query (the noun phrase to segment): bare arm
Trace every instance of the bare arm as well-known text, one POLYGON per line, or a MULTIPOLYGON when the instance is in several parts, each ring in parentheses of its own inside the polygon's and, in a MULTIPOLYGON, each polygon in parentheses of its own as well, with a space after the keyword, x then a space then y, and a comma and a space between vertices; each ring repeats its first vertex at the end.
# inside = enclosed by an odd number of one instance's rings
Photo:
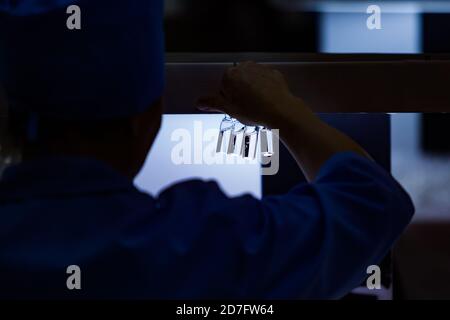
POLYGON ((220 111, 229 114, 243 123, 251 125, 262 125, 280 130, 281 139, 288 148, 309 181, 313 181, 323 164, 334 155, 340 152, 351 151, 366 157, 370 157, 362 147, 343 133, 329 126, 318 118, 305 104, 301 99, 292 95, 284 78, 280 72, 269 67, 250 62, 246 62, 227 70, 224 76, 220 93, 214 96, 199 99, 198 106, 201 110, 220 111))

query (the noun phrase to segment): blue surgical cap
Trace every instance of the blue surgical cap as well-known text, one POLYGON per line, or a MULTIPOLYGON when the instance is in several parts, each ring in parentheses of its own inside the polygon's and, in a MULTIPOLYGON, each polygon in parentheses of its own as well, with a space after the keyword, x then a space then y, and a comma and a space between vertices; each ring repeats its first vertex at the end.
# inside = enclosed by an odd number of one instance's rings
POLYGON ((70 118, 103 118, 127 116, 139 113, 145 110, 162 95, 164 84, 164 45, 163 22, 163 0, 0 0, 0 80, 4 85, 10 108, 14 111, 24 112, 53 117, 70 118), (73 5, 79 6, 81 13, 81 30, 67 28, 67 21, 74 12, 66 9, 73 5))

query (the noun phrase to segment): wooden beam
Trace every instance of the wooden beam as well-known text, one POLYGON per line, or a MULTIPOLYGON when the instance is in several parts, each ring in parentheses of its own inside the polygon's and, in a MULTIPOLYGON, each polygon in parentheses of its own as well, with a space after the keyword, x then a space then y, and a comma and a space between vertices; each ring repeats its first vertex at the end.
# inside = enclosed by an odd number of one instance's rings
POLYGON ((172 55, 168 56, 167 71, 167 87, 165 97, 167 113, 196 113, 194 106, 195 101, 199 96, 214 92, 218 88, 224 70, 235 62, 251 60, 272 65, 280 70, 286 77, 293 92, 304 99, 315 112, 341 112, 345 113, 366 112, 374 113, 421 112, 450 112, 450 59, 448 55, 355 55, 297 54, 249 54, 172 55))

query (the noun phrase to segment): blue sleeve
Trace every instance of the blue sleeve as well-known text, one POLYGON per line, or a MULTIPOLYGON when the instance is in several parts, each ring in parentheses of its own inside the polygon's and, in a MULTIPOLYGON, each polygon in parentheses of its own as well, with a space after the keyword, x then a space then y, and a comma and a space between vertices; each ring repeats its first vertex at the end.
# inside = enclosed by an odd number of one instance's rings
POLYGON ((410 198, 398 183, 384 170, 372 161, 351 153, 340 153, 332 158, 323 166, 314 183, 299 185, 283 196, 267 197, 258 205, 254 215, 235 217, 242 222, 240 231, 247 255, 247 271, 254 279, 251 287, 269 298, 338 298, 346 294, 361 283, 367 275, 366 270, 368 266, 379 263, 384 257, 411 219, 414 209, 410 198), (259 270, 259 274, 254 274, 254 270, 259 270), (262 269, 256 265, 264 265, 262 269))
POLYGON ((176 238, 177 250, 182 250, 186 256, 190 251, 197 266, 196 270, 203 279, 210 277, 210 282, 222 285, 231 291, 240 288, 230 296, 236 297, 269 298, 339 298, 358 286, 366 276, 367 267, 380 262, 411 219, 414 209, 409 197, 399 184, 384 170, 372 161, 352 153, 340 153, 324 164, 314 183, 298 185, 285 195, 267 197, 260 201, 248 195, 231 199, 227 198, 214 183, 191 182, 162 197, 172 212, 184 212, 181 216, 177 213, 173 218, 171 237, 176 238))

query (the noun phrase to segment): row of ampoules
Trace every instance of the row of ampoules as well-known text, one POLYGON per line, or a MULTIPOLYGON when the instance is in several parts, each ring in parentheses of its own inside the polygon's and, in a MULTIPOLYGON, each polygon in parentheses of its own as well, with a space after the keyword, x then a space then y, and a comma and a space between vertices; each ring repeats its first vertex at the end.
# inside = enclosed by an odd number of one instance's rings
POLYGON ((259 151, 263 157, 271 157, 273 154, 273 135, 270 129, 259 126, 247 126, 241 123, 237 120, 227 115, 222 121, 220 127, 216 150, 217 153, 223 153, 231 155, 237 155, 245 158, 252 159, 256 159, 259 145, 259 151))

